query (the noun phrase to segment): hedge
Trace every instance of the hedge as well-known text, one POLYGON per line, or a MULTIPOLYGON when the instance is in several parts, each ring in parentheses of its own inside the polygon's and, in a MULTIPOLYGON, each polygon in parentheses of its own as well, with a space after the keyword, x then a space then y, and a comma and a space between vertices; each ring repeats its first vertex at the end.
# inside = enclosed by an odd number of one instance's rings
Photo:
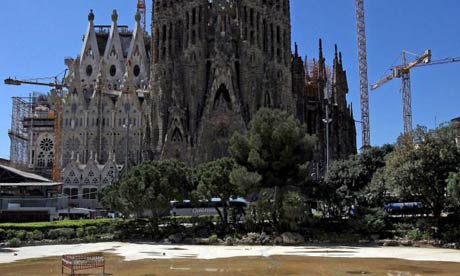
POLYGON ((0 229, 28 230, 43 229, 66 228, 75 228, 91 226, 100 227, 109 225, 115 222, 119 221, 119 219, 87 219, 85 220, 65 220, 49 222, 43 222, 21 223, 0 223, 0 229))

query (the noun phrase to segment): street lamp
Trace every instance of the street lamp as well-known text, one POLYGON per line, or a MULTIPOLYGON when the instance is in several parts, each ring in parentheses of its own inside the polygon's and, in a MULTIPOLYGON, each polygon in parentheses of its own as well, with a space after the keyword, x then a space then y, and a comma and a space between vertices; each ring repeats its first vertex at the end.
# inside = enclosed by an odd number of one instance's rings
POLYGON ((326 125, 326 172, 329 168, 330 162, 330 151, 329 132, 329 126, 332 122, 332 119, 330 118, 329 109, 329 101, 330 100, 326 99, 325 104, 325 112, 326 117, 322 120, 326 125))
POLYGON ((130 118, 130 104, 128 103, 126 103, 124 107, 125 111, 127 115, 127 121, 124 125, 123 123, 123 128, 126 128, 126 136, 125 141, 126 139, 126 145, 125 166, 125 170, 127 173, 129 166, 129 143, 130 125, 131 125, 130 118))

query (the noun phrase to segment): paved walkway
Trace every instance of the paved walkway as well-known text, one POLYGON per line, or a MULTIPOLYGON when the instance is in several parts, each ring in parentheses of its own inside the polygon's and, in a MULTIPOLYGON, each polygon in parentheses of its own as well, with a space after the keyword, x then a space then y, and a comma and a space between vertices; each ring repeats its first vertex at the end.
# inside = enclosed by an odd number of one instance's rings
POLYGON ((364 247, 342 246, 226 246, 169 245, 162 245, 150 243, 131 243, 109 242, 107 243, 77 244, 75 245, 56 245, 40 246, 4 249, 0 249, 0 263, 8 263, 21 260, 58 256, 65 254, 78 254, 101 251, 118 255, 123 257, 128 261, 147 259, 164 259, 187 258, 210 259, 251 256, 264 256, 281 255, 323 257, 350 258, 392 258, 419 261, 437 261, 456 262, 460 263, 460 250, 429 248, 399 247, 364 247))

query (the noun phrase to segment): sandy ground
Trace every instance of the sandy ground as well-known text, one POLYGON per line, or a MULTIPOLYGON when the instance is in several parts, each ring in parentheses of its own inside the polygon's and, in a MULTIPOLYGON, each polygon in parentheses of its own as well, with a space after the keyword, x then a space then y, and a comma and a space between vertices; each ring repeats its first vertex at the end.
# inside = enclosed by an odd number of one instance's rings
MULTIPOLYGON (((134 276, 173 275, 184 276, 195 275, 200 276, 213 275, 264 276, 287 275, 316 276, 323 275, 332 276, 339 275, 343 276, 362 275, 407 276, 424 276, 428 275, 445 276, 458 276, 460 271, 460 263, 442 262, 426 262, 391 259, 328 258, 316 257, 282 256, 260 257, 241 257, 209 260, 188 258, 184 259, 149 259, 134 261, 126 261, 120 256, 105 253, 106 262, 105 275, 125 275, 134 276)), ((0 276, 38 276, 61 275, 61 257, 51 257, 50 258, 32 259, 0 265, 0 276)), ((102 269, 93 269, 95 270, 78 271, 79 275, 102 275, 102 269)), ((66 270, 67 276, 70 271, 66 270)))
POLYGON ((43 258, 56 256, 60 256, 64 254, 77 254, 93 252, 104 252, 116 255, 121 257, 126 261, 132 261, 148 259, 152 259, 161 260, 190 258, 206 260, 239 257, 259 257, 282 256, 321 257, 346 258, 363 258, 398 259, 416 261, 449 262, 453 262, 460 263, 460 250, 429 248, 397 247, 371 247, 335 246, 221 246, 168 245, 163 245, 147 243, 130 243, 110 242, 108 243, 102 243, 67 245, 58 245, 27 247, 6 249, 0 249, 0 263, 9 263, 22 260, 43 258))

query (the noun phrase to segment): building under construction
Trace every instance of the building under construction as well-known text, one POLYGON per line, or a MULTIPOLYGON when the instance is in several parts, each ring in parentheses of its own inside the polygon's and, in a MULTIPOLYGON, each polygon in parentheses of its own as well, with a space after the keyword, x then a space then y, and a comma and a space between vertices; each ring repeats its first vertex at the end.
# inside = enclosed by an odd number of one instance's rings
POLYGON ((10 143, 10 161, 12 165, 21 169, 38 173, 38 174, 50 177, 53 165, 54 149, 54 116, 53 107, 51 99, 53 94, 51 91, 50 95, 42 95, 38 93, 32 93, 27 97, 12 97, 12 114, 11 127, 9 131, 10 143))
MULTIPOLYGON (((128 168, 148 160, 173 158, 192 164, 213 160, 228 155, 228 142, 234 131, 247 132, 250 121, 260 108, 275 108, 289 112, 306 125, 309 133, 319 138, 314 162, 317 177, 323 174, 330 160, 346 158, 356 152, 356 132, 352 109, 346 98, 349 91, 341 54, 336 47, 329 73, 323 53, 323 44, 319 43, 317 60, 308 63, 299 55, 297 47, 291 52, 290 1, 214 0, 197 0, 182 2, 154 0, 153 4, 151 36, 145 34, 145 12, 138 11, 132 32, 118 22, 118 13, 113 11, 111 25, 95 25, 95 15, 92 10, 88 15, 88 27, 84 37, 81 53, 73 59, 67 59, 68 74, 60 88, 65 87, 67 91, 62 98, 62 110, 54 116, 52 95, 42 102, 39 98, 24 103, 30 112, 13 119, 20 129, 14 133, 24 136, 25 150, 15 150, 19 146, 16 140, 12 146, 12 159, 25 163, 27 167, 42 174, 50 173, 55 151, 64 192, 70 196, 69 204, 81 207, 96 208, 96 192, 113 181, 122 167, 128 168), (22 153, 28 160, 18 158, 22 153)), ((9 80, 10 84, 20 84, 14 80, 9 80)), ((56 106, 60 107, 60 101, 56 101, 56 106)))

